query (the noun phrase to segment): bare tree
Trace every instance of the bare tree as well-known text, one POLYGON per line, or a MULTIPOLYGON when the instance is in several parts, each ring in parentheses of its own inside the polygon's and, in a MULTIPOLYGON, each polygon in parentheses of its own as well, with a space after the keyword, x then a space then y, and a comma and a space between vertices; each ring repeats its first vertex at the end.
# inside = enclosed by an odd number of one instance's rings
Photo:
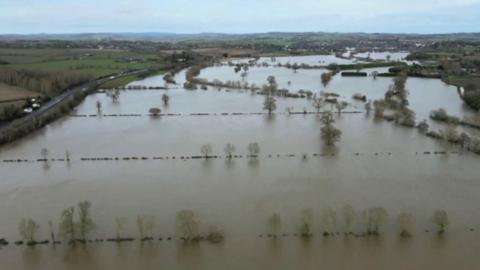
POLYGON ((344 225, 345 233, 351 233, 352 231, 353 226, 355 222, 357 215, 354 208, 350 205, 346 205, 342 208, 342 212, 344 221, 344 225))
POLYGON ((97 114, 99 117, 102 113, 102 103, 98 100, 96 102, 97 114))
POLYGON ((370 99, 368 102, 366 102, 364 106, 367 117, 368 116, 370 115, 372 108, 372 103, 370 99))
POLYGON ((337 216, 335 211, 331 209, 327 209, 324 213, 322 217, 322 222, 324 234, 324 236, 327 236, 335 232, 334 231, 334 230, 337 224, 337 216))
POLYGON ((375 235, 379 235, 381 230, 381 228, 385 223, 388 217, 387 211, 382 207, 373 207, 368 210, 368 219, 367 232, 370 234, 375 235))
POLYGON ((301 226, 300 230, 301 232, 301 236, 305 238, 308 238, 312 236, 312 231, 313 221, 314 217, 313 212, 311 209, 305 209, 302 211, 301 218, 301 226))
POLYGON ((280 231, 282 227, 282 223, 280 215, 278 213, 274 213, 268 220, 268 226, 273 236, 276 237, 277 235, 280 231))
POLYGON ((319 113, 321 108, 323 105, 323 99, 319 97, 314 96, 313 98, 312 105, 316 110, 318 114, 319 113))
POLYGON ((139 231, 140 239, 142 241, 146 240, 153 237, 153 230, 155 226, 155 220, 153 216, 150 216, 145 215, 141 216, 137 216, 137 227, 139 231))
POLYGON ((35 236, 40 226, 33 220, 31 219, 22 219, 19 224, 19 232, 22 237, 27 243, 28 244, 32 244, 36 242, 35 240, 35 236))
POLYGON ((69 239, 70 242, 73 243, 75 239, 75 230, 74 215, 74 211, 75 211, 74 207, 70 207, 62 211, 61 218, 61 220, 59 226, 59 234, 65 239, 69 239))
POLYGON ((205 159, 208 159, 208 157, 212 152, 212 146, 209 144, 204 144, 206 145, 202 145, 200 150, 205 159))
POLYGON ((86 241, 87 235, 92 231, 95 226, 93 221, 90 215, 90 212, 91 202, 87 201, 83 201, 85 202, 80 202, 78 205, 78 215, 79 221, 77 225, 78 231, 81 238, 81 240, 86 241))
POLYGON ((125 224, 126 224, 126 219, 124 218, 117 218, 115 219, 116 231, 116 239, 118 240, 122 238, 122 236, 125 224))
POLYGON ((412 214, 403 212, 398 216, 398 220, 397 220, 399 228, 400 233, 400 237, 404 238, 408 238, 412 236, 413 232, 414 223, 414 219, 412 214))
POLYGON ((190 210, 184 210, 177 213, 177 231, 181 239, 186 242, 192 242, 200 240, 199 224, 196 216, 194 212, 190 210))
POLYGON ((337 111, 338 114, 342 114, 341 113, 344 109, 348 107, 348 103, 344 101, 340 101, 342 102, 338 102, 335 104, 337 111))
POLYGON ((248 149, 249 155, 251 158, 256 158, 260 152, 260 148, 259 144, 255 142, 256 143, 251 143, 248 145, 248 149))
POLYGON ((226 155, 227 158, 230 159, 232 158, 233 154, 236 150, 235 146, 233 144, 229 143, 227 144, 226 145, 224 151, 226 155))

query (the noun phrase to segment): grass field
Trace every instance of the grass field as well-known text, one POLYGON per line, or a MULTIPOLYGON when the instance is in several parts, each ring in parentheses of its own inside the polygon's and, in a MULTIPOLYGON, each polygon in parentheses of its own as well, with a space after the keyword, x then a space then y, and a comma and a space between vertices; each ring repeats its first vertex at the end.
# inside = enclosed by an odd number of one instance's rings
POLYGON ((0 49, 0 60, 10 63, 6 65, 2 65, 2 67, 9 67, 39 71, 76 71, 96 77, 99 77, 132 69, 141 69, 159 66, 160 62, 158 55, 146 53, 125 51, 121 50, 77 49, 0 49))
POLYGON ((137 76, 133 75, 131 76, 127 76, 119 78, 109 81, 99 87, 101 88, 110 89, 126 85, 131 82, 137 80, 138 80, 142 79, 137 76))

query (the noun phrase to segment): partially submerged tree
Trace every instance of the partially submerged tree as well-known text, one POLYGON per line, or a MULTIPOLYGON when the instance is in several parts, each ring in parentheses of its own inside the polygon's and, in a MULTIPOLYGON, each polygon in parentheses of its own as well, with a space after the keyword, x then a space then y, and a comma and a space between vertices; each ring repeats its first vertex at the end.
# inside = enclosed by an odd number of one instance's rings
POLYGON ((229 143, 225 145, 224 151, 225 153, 227 158, 232 160, 233 154, 236 150, 235 146, 233 144, 229 143))
POLYGON ((443 210, 436 210, 433 215, 431 220, 437 227, 437 232, 440 236, 441 235, 445 232, 446 227, 450 224, 447 212, 443 210))
POLYGON ((137 219, 137 227, 139 232, 140 238, 142 241, 153 237, 153 230, 155 226, 155 220, 153 216, 150 216, 144 215, 142 216, 138 216, 137 219))
POLYGON ((282 223, 280 215, 278 213, 274 213, 268 220, 268 226, 270 230, 273 237, 276 237, 279 232, 280 232, 282 227, 282 223))
POLYGON ((274 110, 275 112, 276 108, 276 101, 274 97, 270 95, 266 95, 265 98, 264 102, 263 109, 268 111, 268 114, 271 115, 274 110))
POLYGON ((311 209, 305 209, 302 211, 301 218, 301 229, 300 227, 301 236, 305 238, 308 238, 312 236, 312 231, 313 221, 314 217, 313 212, 311 209))
POLYGON ((65 240, 69 239, 70 243, 73 243, 75 239, 75 230, 74 215, 75 209, 74 207, 70 207, 62 211, 61 218, 59 226, 59 232, 60 236, 64 238, 65 240))
POLYGON ((163 94, 162 97, 162 99, 164 106, 168 106, 170 98, 167 94, 163 94))
POLYGON ((316 110, 318 114, 319 113, 321 108, 323 105, 323 99, 319 97, 314 96, 313 98, 312 105, 316 110))
POLYGON ((223 241, 225 237, 224 232, 220 229, 218 227, 211 225, 213 226, 209 226, 207 237, 207 240, 211 243, 219 243, 223 241))
POLYGON ((49 150, 46 148, 42 148, 40 153, 43 160, 48 160, 49 150))
POLYGON ((188 242, 192 242, 200 240, 199 224, 196 217, 195 213, 191 210, 183 210, 177 213, 177 230, 178 234, 183 241, 188 242))
POLYGON ((56 246, 54 245, 57 243, 56 238, 54 226, 52 221, 51 220, 48 222, 50 237, 52 245, 56 246))
POLYGON ((338 142, 341 138, 342 134, 341 130, 338 129, 333 126, 334 121, 333 116, 331 112, 329 112, 322 115, 321 120, 323 124, 323 126, 321 129, 321 137, 325 144, 325 145, 330 146, 334 146, 336 142, 338 142))
POLYGON ((150 116, 155 117, 156 117, 160 116, 161 112, 161 109, 159 108, 150 108, 149 111, 150 116))
POLYGON ((100 116, 102 113, 102 103, 98 100, 97 99, 96 104, 97 114, 100 116))
POLYGON ((337 111, 338 114, 342 114, 341 113, 344 109, 348 107, 348 102, 342 101, 340 102, 338 102, 335 104, 337 111))
POLYGON ((112 103, 117 104, 119 101, 120 93, 119 89, 112 89, 114 90, 110 90, 106 92, 106 95, 111 98, 112 102, 112 103))
POLYGON ((260 152, 260 148, 259 144, 255 142, 256 143, 250 143, 248 146, 249 157, 252 158, 256 158, 260 152))
POLYGON ((325 89, 330 82, 333 76, 332 72, 325 72, 321 74, 321 79, 322 85, 323 85, 325 89))
POLYGON ((369 101, 365 103, 364 108, 367 116, 369 116, 371 112, 372 108, 372 103, 370 99, 369 101))
POLYGON ((19 232, 23 240, 24 240, 28 243, 32 244, 36 242, 35 240, 35 236, 38 231, 40 226, 32 219, 22 219, 19 224, 19 232))
POLYGON ((396 111, 394 115, 394 119, 396 124, 398 124, 409 127, 415 127, 415 123, 416 115, 414 111, 406 107, 402 107, 396 111))
POLYGON ((117 240, 122 238, 123 233, 125 224, 126 224, 126 219, 124 218, 117 218, 115 219, 116 231, 116 238, 117 240))
POLYGON ((422 120, 417 126, 418 130, 422 133, 426 134, 429 130, 429 125, 427 121, 428 120, 422 120))
POLYGON ((334 233, 334 229, 336 228, 337 224, 337 217, 336 212, 332 209, 328 208, 324 213, 322 217, 322 221, 323 233, 324 236, 327 236, 334 233))
POLYGON ((413 235, 414 221, 413 214, 404 212, 399 215, 397 220, 399 229, 399 233, 400 237, 405 238, 413 237, 411 236, 413 235))
POLYGON ((384 225, 387 220, 388 216, 387 211, 382 207, 373 207, 368 210, 368 218, 367 229, 367 233, 373 235, 379 235, 381 231, 382 226, 384 225))
POLYGON ((91 202, 87 201, 83 201, 78 204, 78 216, 79 220, 77 224, 77 226, 79 234, 81 240, 85 241, 87 240, 87 236, 93 229, 95 225, 90 215, 90 212, 91 202))
POLYGON ((273 76, 268 76, 267 80, 267 84, 263 86, 263 91, 264 89, 265 94, 270 96, 274 95, 278 88, 278 83, 277 85, 276 78, 273 76))
POLYGON ((209 156, 212 152, 212 146, 209 144, 205 144, 203 145, 202 145, 200 150, 205 159, 208 159, 209 156))
POLYGON ((463 149, 467 148, 467 150, 472 143, 472 139, 467 133, 463 132, 462 132, 458 138, 458 142, 461 148, 463 149))
POLYGON ((347 233, 351 233, 357 216, 355 209, 350 205, 346 205, 342 208, 342 212, 344 223, 344 232, 347 233))
POLYGON ((386 109, 386 104, 384 100, 375 100, 373 103, 374 110, 375 114, 374 113, 375 118, 379 119, 384 117, 385 107, 386 109))

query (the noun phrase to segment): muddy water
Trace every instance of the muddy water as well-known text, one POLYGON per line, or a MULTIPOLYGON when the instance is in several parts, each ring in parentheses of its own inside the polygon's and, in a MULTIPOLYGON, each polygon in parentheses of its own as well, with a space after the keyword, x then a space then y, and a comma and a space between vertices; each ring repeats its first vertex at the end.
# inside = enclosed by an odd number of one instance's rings
MULTIPOLYGON (((332 269, 476 269, 480 262, 476 253, 479 248, 480 211, 477 206, 480 189, 477 166, 480 157, 467 153, 450 153, 459 151, 457 147, 424 137, 415 130, 398 127, 386 122, 376 122, 362 114, 346 114, 336 117, 337 125, 343 132, 342 142, 334 149, 324 148, 320 138, 320 124, 316 115, 234 115, 190 116, 190 112, 261 112, 263 97, 237 91, 171 89, 167 91, 172 100, 168 107, 161 106, 161 96, 165 91, 126 91, 121 93, 120 102, 114 105, 104 94, 92 95, 75 110, 79 114, 96 114, 95 102, 100 99, 104 113, 146 113, 151 106, 161 107, 164 111, 183 115, 152 119, 148 117, 102 117, 80 118, 66 117, 23 139, 0 149, 0 160, 11 158, 34 159, 40 157, 40 148, 47 147, 51 158, 62 158, 66 149, 72 153, 72 163, 52 162, 47 170, 42 163, 0 163, 0 235, 11 240, 18 239, 17 224, 22 217, 31 217, 41 224, 38 239, 48 238, 47 220, 58 221, 61 210, 82 200, 89 200, 93 203, 92 216, 97 226, 91 238, 115 237, 114 218, 121 217, 128 219, 123 235, 138 237, 135 221, 137 215, 148 214, 156 217, 155 236, 161 237, 175 236, 175 212, 190 208, 198 214, 202 231, 214 224, 225 230, 226 241, 219 245, 203 243, 197 246, 185 246, 176 241, 156 241, 152 244, 126 243, 119 246, 111 243, 95 244, 74 248, 45 246, 33 248, 10 246, 0 250, 0 261, 5 269, 157 269, 162 266, 169 269, 276 269, 317 269, 321 267, 332 269), (333 237, 323 238, 321 216, 328 207, 338 211, 339 220, 341 207, 347 203, 359 210, 374 206, 383 206, 388 210, 389 218, 382 237, 378 239, 333 237), (214 154, 223 155, 223 146, 229 142, 235 144, 238 154, 245 155, 248 142, 259 142, 261 149, 260 157, 254 163, 243 157, 228 162, 224 159, 198 160, 178 160, 181 155, 199 155, 201 144, 210 143, 214 154), (396 216, 403 211, 413 212, 416 220, 414 237, 406 242, 397 238, 396 216), (429 219, 435 209, 445 209, 449 213, 451 224, 444 238, 436 237, 429 219), (291 234, 299 232, 301 211, 307 208, 314 210, 313 238, 306 242, 291 234), (282 231, 290 235, 275 241, 257 235, 269 233, 266 220, 274 211, 282 216, 282 231), (176 160, 114 161, 79 161, 83 157, 111 157, 116 156, 177 156, 176 160), (448 155, 425 155, 423 151, 449 151, 448 155), (334 153, 335 156, 313 157, 313 153, 334 153), (307 152, 307 160, 300 157, 307 152)), ((432 106, 418 90, 437 94, 432 98, 452 111, 457 106, 457 113, 469 113, 453 97, 445 94, 455 91, 437 81, 409 79, 412 106, 421 114, 423 106, 432 106)), ((369 90, 369 96, 382 95, 389 83, 389 79, 351 78, 335 77, 328 89, 340 92, 347 100, 357 88, 369 90)), ((288 76, 319 90, 319 71, 309 80, 302 70, 294 74, 272 73, 279 78, 288 76)), ((290 105, 298 109, 310 106, 306 99, 278 99, 278 112, 290 105)), ((232 76, 229 69, 224 72, 223 79, 232 76)), ((342 232, 342 221, 335 229, 342 232)), ((361 231, 361 224, 356 224, 355 231, 361 231)), ((149 78, 153 85, 158 78, 149 78)), ((253 71, 248 79, 254 79, 253 71)))

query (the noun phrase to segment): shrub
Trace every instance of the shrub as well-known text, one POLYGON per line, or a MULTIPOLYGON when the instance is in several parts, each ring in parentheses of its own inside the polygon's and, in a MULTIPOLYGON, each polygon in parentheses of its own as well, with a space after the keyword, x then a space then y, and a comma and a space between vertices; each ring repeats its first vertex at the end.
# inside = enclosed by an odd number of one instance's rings
POLYGON ((150 115, 154 117, 158 117, 161 113, 161 109, 159 108, 150 108, 149 111, 150 115))

